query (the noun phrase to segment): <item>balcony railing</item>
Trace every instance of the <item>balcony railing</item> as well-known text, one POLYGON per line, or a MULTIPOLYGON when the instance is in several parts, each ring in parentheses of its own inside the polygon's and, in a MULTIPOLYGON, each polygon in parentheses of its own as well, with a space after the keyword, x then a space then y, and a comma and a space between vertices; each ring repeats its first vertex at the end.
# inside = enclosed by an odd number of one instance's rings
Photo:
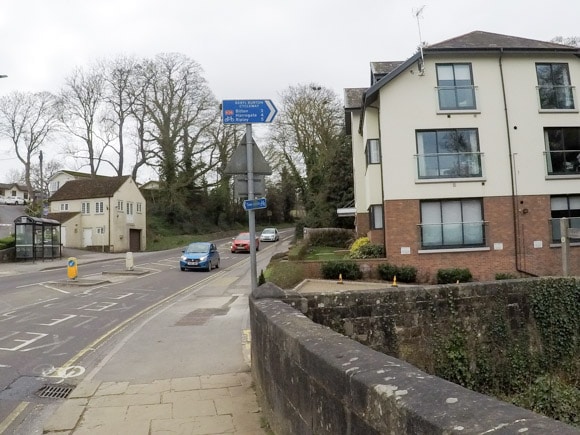
POLYGON ((436 87, 439 101, 439 110, 472 110, 476 109, 475 86, 471 85, 466 86, 440 86, 436 87))
MULTIPOLYGON (((549 220, 551 229, 552 239, 552 243, 561 243, 561 237, 562 237, 560 229, 560 218, 553 218, 549 220)), ((572 217, 568 219, 568 223, 570 228, 580 228, 580 217, 572 217)), ((570 238, 571 243, 580 243, 580 238, 570 238)))
POLYGON ((568 150, 564 151, 544 151, 547 171, 547 175, 565 175, 578 174, 580 177, 580 150, 568 150))
POLYGON ((428 224, 418 224, 422 249, 447 249, 460 248, 481 247, 486 246, 485 227, 487 222, 483 221, 477 221, 473 222, 438 223, 428 224))
POLYGON ((454 152, 450 153, 443 153, 421 154, 416 155, 418 179, 455 178, 459 178, 482 177, 482 157, 483 153, 477 152, 454 152))
POLYGON ((546 85, 542 86, 537 86, 540 108, 543 110, 575 110, 574 97, 575 89, 573 86, 565 85, 546 85))

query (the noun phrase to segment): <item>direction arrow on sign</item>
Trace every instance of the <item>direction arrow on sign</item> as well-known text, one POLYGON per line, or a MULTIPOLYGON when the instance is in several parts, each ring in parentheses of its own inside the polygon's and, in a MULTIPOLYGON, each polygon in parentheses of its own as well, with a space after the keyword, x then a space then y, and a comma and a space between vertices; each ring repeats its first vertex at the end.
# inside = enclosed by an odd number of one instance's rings
POLYGON ((258 199, 246 200, 244 201, 243 206, 244 210, 248 211, 249 210, 259 209, 263 209, 267 207, 266 198, 256 198, 258 199))
POLYGON ((241 124, 264 123, 271 123, 277 113, 277 110, 271 100, 222 100, 222 119, 224 124, 241 124))

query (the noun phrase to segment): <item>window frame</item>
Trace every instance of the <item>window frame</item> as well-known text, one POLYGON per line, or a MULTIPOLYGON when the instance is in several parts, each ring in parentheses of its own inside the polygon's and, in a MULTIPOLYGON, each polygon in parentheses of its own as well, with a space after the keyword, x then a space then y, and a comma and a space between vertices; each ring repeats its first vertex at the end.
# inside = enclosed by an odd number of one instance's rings
POLYGON ((544 127, 544 135, 546 162, 546 170, 548 176, 568 175, 575 175, 580 176, 580 127, 544 127))
POLYGON ((90 213, 90 202, 82 202, 81 205, 81 214, 85 215, 89 215, 90 213))
POLYGON ((482 155, 479 138, 479 132, 477 128, 458 128, 454 129, 424 129, 415 131, 416 144, 417 174, 418 180, 447 179, 456 179, 461 178, 465 179, 482 178, 483 176, 482 155), (447 152, 451 142, 447 142, 439 141, 446 135, 458 135, 458 138, 466 135, 469 141, 468 146, 477 151, 457 151, 447 152), (434 134, 436 151, 437 152, 429 153, 424 152, 430 145, 427 140, 429 134, 434 134), (458 159, 453 167, 445 167, 441 162, 452 160, 458 159), (429 163, 435 161, 437 167, 430 167, 429 163), (435 170, 437 174, 428 174, 429 170, 435 170))
POLYGON ((381 164, 381 154, 380 139, 367 139, 365 148, 365 152, 366 164, 367 166, 375 164, 381 164))
POLYGON ((440 111, 472 111, 477 110, 477 105, 473 75, 472 63, 468 62, 451 62, 449 63, 437 63, 436 66, 437 93, 438 97, 438 106, 440 111), (455 70, 459 67, 467 67, 469 74, 469 85, 458 84, 459 79, 458 78, 458 71, 455 70), (441 83, 445 80, 440 77, 443 75, 443 68, 448 68, 451 67, 453 79, 452 79, 453 85, 447 85, 441 83), (466 105, 461 105, 459 94, 461 92, 465 92, 466 89, 470 90, 470 96, 472 104, 466 105), (442 106, 442 102, 445 102, 448 98, 442 97, 443 91, 447 94, 452 93, 455 104, 451 105, 442 106))
POLYGON ((535 67, 537 82, 537 94, 539 107, 541 111, 577 111, 574 96, 574 86, 572 86, 569 65, 567 62, 536 62, 535 67), (559 79, 555 77, 554 65, 562 67, 561 71, 565 72, 564 84, 558 84, 559 79), (539 70, 542 66, 544 67, 549 66, 550 70, 550 83, 542 83, 543 80, 548 78, 543 76, 539 70), (542 90, 551 92, 551 94, 543 98, 542 94, 542 90), (562 89, 565 93, 561 95, 556 92, 562 89), (545 107, 543 102, 552 103, 545 107), (570 104, 565 104, 568 100, 570 104), (558 103, 562 100, 562 104, 558 103))
MULTIPOLYGON (((568 218, 569 228, 580 228, 580 195, 550 195, 550 212, 551 234, 551 244, 561 244, 560 219, 564 217, 568 218), (566 202, 566 209, 554 209, 554 202, 565 198, 566 202), (571 208, 570 206, 571 202, 575 202, 578 208, 571 208)), ((580 239, 571 238, 571 241, 575 242, 580 242, 580 239)))
POLYGON ((382 204, 371 204, 368 209, 369 215, 369 228, 373 230, 380 230, 384 229, 384 210, 382 204), (377 216, 377 214, 380 209, 380 212, 377 216))
POLYGON ((104 202, 102 201, 96 201, 95 204, 95 214, 104 214, 104 202))
POLYGON ((419 205, 420 213, 419 235, 421 250, 437 250, 478 248, 487 247, 485 222, 484 217, 484 206, 482 198, 458 198, 454 199, 437 199, 421 200, 419 205), (426 206, 430 204, 439 206, 439 221, 426 222, 426 206), (466 210, 470 202, 471 204, 478 203, 478 208, 479 220, 466 220, 466 214, 473 214, 473 210, 466 210), (448 220, 453 213, 458 211, 451 207, 459 203, 461 216, 459 221, 454 221, 448 220), (437 231, 440 233, 438 239, 440 243, 426 243, 427 236, 433 237, 437 231), (460 229, 461 242, 457 242, 457 230, 460 229), (473 239, 477 237, 478 241, 468 241, 469 238, 473 239), (473 229, 469 235, 468 233, 471 226, 473 229), (446 238, 449 242, 445 242, 446 238))

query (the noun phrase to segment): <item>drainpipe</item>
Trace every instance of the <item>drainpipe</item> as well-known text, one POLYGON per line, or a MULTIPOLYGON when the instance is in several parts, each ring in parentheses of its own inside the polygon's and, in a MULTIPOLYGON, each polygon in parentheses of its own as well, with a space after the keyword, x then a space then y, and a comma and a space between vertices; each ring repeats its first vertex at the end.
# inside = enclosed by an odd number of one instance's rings
POLYGON ((536 274, 524 270, 520 268, 521 254, 519 246, 520 233, 519 228, 519 222, 517 190, 517 185, 514 164, 515 166, 514 157, 512 152, 511 141, 510 126, 506 94, 503 70, 502 58, 504 52, 503 48, 500 48, 499 65, 501 79, 505 118, 510 167, 511 189, 512 205, 513 223, 515 258, 515 262, 516 270, 521 273, 536 277, 536 274))
POLYGON ((108 234, 108 238, 109 254, 111 251, 111 199, 109 196, 108 201, 108 219, 109 223, 108 234))
POLYGON ((381 131, 380 112, 380 108, 376 106, 368 106, 369 108, 373 108, 377 110, 378 122, 378 127, 380 160, 380 173, 381 197, 381 204, 383 211, 382 216, 383 238, 383 247, 385 255, 385 259, 387 257, 386 228, 386 218, 384 194, 384 187, 383 164, 382 141, 381 131))

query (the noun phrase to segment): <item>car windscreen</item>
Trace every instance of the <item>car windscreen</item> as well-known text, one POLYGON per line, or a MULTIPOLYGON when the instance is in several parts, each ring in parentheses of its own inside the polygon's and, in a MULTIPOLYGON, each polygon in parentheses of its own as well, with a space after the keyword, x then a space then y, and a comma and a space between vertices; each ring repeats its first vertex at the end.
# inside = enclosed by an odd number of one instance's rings
POLYGON ((186 253, 205 253, 209 251, 209 244, 203 243, 193 243, 188 246, 186 250, 186 253))
POLYGON ((249 234, 239 234, 236 238, 236 240, 249 240, 249 234))

